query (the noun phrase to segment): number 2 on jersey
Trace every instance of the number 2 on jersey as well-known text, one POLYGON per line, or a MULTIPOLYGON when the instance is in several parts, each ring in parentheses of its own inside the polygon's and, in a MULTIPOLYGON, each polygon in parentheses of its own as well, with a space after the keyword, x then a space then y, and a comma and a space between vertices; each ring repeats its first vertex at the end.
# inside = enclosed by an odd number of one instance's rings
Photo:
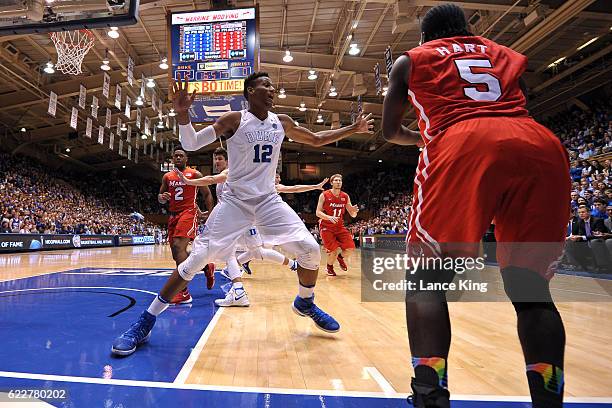
POLYGON ((266 163, 270 163, 273 149, 273 145, 263 145, 255 144, 254 149, 255 153, 253 161, 255 163, 259 163, 261 162, 266 163))
POLYGON ((487 87, 487 91, 479 91, 477 87, 463 87, 464 94, 471 99, 478 101, 497 101, 500 97, 502 93, 499 81, 496 77, 488 73, 482 72, 474 73, 471 68, 492 68, 491 60, 479 59, 456 59, 454 62, 458 70, 459 76, 464 80, 472 84, 479 85, 484 85, 487 87))
POLYGON ((179 187, 181 186, 175 188, 175 195, 174 200, 177 201, 182 201, 183 199, 183 195, 182 197, 183 191, 183 187, 179 187))

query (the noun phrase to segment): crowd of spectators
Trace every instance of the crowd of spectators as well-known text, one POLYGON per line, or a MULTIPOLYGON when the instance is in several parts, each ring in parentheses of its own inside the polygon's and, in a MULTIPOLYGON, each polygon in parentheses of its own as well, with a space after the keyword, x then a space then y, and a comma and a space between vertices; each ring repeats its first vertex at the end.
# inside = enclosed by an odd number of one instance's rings
MULTIPOLYGON (((94 234, 151 234, 154 230, 154 225, 146 222, 141 218, 133 215, 137 208, 130 199, 129 193, 145 196, 153 187, 141 183, 130 182, 129 187, 120 185, 125 181, 109 182, 108 178, 65 173, 53 170, 25 157, 0 153, 0 233, 94 234)), ((156 202, 154 192, 150 201, 156 202)))

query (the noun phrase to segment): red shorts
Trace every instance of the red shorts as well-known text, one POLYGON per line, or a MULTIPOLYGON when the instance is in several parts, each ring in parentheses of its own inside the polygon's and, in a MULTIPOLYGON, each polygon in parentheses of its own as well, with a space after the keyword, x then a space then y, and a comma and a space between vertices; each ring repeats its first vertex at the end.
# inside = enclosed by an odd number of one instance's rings
POLYGON ((171 244, 174 237, 177 237, 194 239, 196 235, 197 225, 196 209, 189 209, 191 210, 186 210, 171 216, 168 221, 168 239, 171 244))
POLYGON ((569 161, 566 151, 554 133, 530 118, 486 117, 459 122, 440 134, 424 148, 420 156, 414 186, 414 197, 407 239, 409 245, 418 243, 444 253, 440 248, 451 248, 450 243, 467 243, 472 253, 461 256, 471 256, 491 222, 495 222, 495 233, 498 244, 497 256, 501 268, 512 266, 532 269, 549 280, 554 272, 547 266, 559 256, 563 246, 570 208, 567 199, 570 193, 569 161))
POLYGON ((354 249, 355 245, 353 239, 353 235, 344 227, 339 228, 335 229, 330 229, 326 227, 323 227, 320 232, 321 237, 325 248, 328 252, 333 252, 339 247, 344 250, 350 249, 354 249))

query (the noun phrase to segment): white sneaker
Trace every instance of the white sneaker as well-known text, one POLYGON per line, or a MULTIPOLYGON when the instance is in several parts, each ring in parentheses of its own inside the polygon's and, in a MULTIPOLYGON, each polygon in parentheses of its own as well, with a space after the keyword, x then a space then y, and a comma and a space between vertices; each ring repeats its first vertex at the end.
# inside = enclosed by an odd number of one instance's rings
POLYGON ((233 286, 227 293, 225 299, 216 299, 215 304, 220 307, 248 307, 250 304, 247 294, 243 287, 239 287, 237 288, 233 286))

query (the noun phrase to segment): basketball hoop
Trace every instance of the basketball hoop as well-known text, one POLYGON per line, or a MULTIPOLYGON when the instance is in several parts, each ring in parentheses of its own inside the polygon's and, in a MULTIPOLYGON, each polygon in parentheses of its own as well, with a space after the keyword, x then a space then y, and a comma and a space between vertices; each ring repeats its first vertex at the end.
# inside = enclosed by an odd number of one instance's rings
POLYGON ((86 29, 80 30, 54 32, 50 35, 55 45, 58 56, 58 60, 55 66, 56 69, 65 74, 77 75, 82 73, 81 66, 84 57, 94 44, 95 39, 93 33, 86 29))

